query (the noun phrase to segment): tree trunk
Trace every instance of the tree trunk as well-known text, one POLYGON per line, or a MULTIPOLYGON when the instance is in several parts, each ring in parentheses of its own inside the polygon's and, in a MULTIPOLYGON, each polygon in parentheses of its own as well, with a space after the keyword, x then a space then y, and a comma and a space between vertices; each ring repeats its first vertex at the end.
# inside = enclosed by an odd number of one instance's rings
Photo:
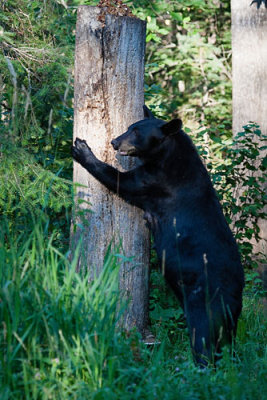
MULTIPOLYGON (((144 91, 145 22, 136 18, 102 15, 103 9, 96 7, 80 6, 78 10, 76 34, 75 73, 75 88, 74 139, 78 137, 85 140, 99 159, 123 171, 134 167, 136 163, 134 158, 116 155, 110 143, 112 139, 126 131, 129 125, 143 118, 144 91)), ((149 232, 145 226, 141 210, 129 205, 110 192, 77 163, 74 163, 74 181, 86 187, 77 187, 76 200, 80 209, 93 211, 86 214, 88 222, 81 225, 81 218, 76 215, 76 230, 72 237, 72 243, 75 244, 83 232, 82 250, 78 268, 85 266, 92 272, 92 276, 100 272, 110 243, 121 243, 120 253, 133 261, 125 260, 121 263, 120 278, 120 289, 123 297, 131 300, 123 323, 125 330, 136 326, 141 333, 147 325, 148 304, 149 232)))
MULTIPOLYGON (((242 131, 242 127, 250 121, 258 123, 263 134, 267 135, 267 114, 266 110, 267 100, 267 9, 263 6, 258 10, 255 4, 250 7, 250 0, 231 0, 232 16, 232 41, 233 63, 233 130, 234 134, 242 131)), ((255 253, 262 252, 266 255, 266 244, 267 234, 266 223, 260 219, 259 224, 261 230, 260 235, 263 239, 253 246, 255 253)))

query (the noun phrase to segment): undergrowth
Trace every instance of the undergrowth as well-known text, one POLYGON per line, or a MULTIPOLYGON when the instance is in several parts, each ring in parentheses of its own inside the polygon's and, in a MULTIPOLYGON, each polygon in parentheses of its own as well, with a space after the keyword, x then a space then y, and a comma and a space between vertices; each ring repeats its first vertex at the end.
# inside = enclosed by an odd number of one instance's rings
POLYGON ((244 299, 244 307, 238 330, 235 359, 226 351, 220 366, 215 370, 211 368, 200 370, 193 364, 187 334, 182 322, 176 325, 181 315, 169 315, 169 322, 161 320, 162 324, 154 323, 154 328, 162 343, 149 348, 142 344, 136 331, 127 336, 117 328, 116 323, 125 305, 118 305, 119 294, 118 285, 119 259, 110 253, 100 275, 89 284, 89 275, 82 276, 75 271, 79 250, 78 246, 72 260, 65 254, 60 253, 54 245, 54 236, 47 234, 43 222, 34 222, 31 234, 13 237, 5 223, 1 220, 0 241, 0 322, 0 400, 19 399, 165 399, 263 399, 266 392, 266 364, 263 306, 259 296, 248 289, 244 299))
POLYGON ((50 221, 46 228, 51 233, 53 232, 54 237, 57 241, 57 246, 65 249, 69 242, 69 229, 71 216, 72 196, 72 181, 61 177, 62 167, 56 173, 44 168, 37 162, 35 157, 26 150, 10 140, 11 139, 0 135, 0 214, 5 220, 10 231, 17 235, 31 233, 33 226, 32 219, 50 221))

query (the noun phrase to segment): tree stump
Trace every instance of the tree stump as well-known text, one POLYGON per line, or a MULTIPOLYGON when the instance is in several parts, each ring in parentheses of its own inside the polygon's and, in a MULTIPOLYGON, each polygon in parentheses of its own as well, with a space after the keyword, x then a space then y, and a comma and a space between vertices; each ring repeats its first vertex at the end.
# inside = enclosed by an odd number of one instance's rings
MULTIPOLYGON (((134 167, 137 161, 133 158, 116 155, 110 143, 112 139, 126 131, 129 125, 143 118, 144 88, 145 22, 133 17, 103 14, 103 9, 96 7, 80 6, 78 10, 76 31, 74 113, 74 139, 78 137, 85 140, 99 159, 123 171, 134 167)), ((82 224, 78 214, 75 218, 76 231, 72 233, 72 244, 76 244, 82 234, 82 249, 78 269, 85 265, 92 272, 92 276, 99 273, 102 268, 106 252, 110 243, 121 243, 120 252, 128 259, 122 259, 120 274, 120 290, 123 298, 131 299, 124 318, 124 328, 128 330, 135 326, 142 332, 147 325, 148 307, 149 233, 144 223, 142 211, 128 204, 110 192, 77 163, 74 163, 74 181, 85 186, 77 188, 76 201, 83 210, 89 209, 93 212, 88 213, 88 224, 82 224)))

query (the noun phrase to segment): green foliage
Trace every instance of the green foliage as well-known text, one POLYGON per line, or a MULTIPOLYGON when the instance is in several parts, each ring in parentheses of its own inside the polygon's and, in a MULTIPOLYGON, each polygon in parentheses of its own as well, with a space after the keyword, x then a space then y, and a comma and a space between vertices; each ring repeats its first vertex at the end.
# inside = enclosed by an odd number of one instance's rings
POLYGON ((159 115, 179 115, 192 127, 196 127, 200 124, 209 126, 217 122, 228 120, 231 113, 231 68, 230 5, 230 1, 206 1, 202 0, 188 1, 173 1, 144 0, 140 1, 127 1, 139 17, 147 20, 147 63, 149 67, 146 74, 146 93, 147 103, 154 107, 159 115))
POLYGON ((54 236, 48 238, 41 223, 33 226, 33 232, 25 239, 24 235, 14 240, 2 223, 0 233, 1 238, 0 259, 1 268, 0 273, 0 320, 4 321, 0 328, 0 360, 1 398, 50 398, 51 392, 55 398, 61 398, 62 393, 68 394, 76 390, 81 396, 86 387, 95 390, 103 385, 103 379, 112 380, 115 372, 116 358, 113 351, 118 337, 115 333, 115 327, 118 316, 117 308, 118 290, 118 267, 115 257, 109 255, 100 276, 88 285, 89 275, 82 277, 75 271, 80 250, 78 246, 71 262, 53 246, 54 236))
POLYGON ((182 309, 177 307, 178 302, 173 292, 170 288, 166 286, 166 282, 163 276, 162 276, 154 269, 152 269, 150 279, 151 283, 150 290, 150 302, 149 300, 150 311, 149 316, 154 333, 160 340, 168 338, 174 342, 179 341, 179 334, 184 336, 185 330, 185 326, 184 315, 182 309))
POLYGON ((66 170, 62 173, 68 178, 70 174, 70 162, 66 162, 72 137, 72 97, 73 93, 72 82, 73 57, 74 49, 74 32, 75 14, 73 9, 64 6, 64 2, 56 1, 43 2, 37 1, 17 0, 19 1, 1 1, 0 14, 1 25, 0 30, 0 46, 2 50, 0 57, 0 86, 4 89, 0 91, 0 110, 2 122, 0 132, 2 136, 9 135, 17 144, 27 148, 30 152, 36 154, 36 158, 45 166, 49 166, 52 171, 56 171, 64 165, 66 170))
MULTIPOLYGON (((266 156, 264 156, 264 143, 266 143, 266 136, 261 133, 258 126, 253 124, 244 127, 244 131, 239 133, 234 139, 231 146, 224 146, 221 150, 225 155, 225 159, 223 163, 215 167, 214 179, 219 189, 219 193, 222 200, 222 204, 228 217, 229 222, 233 224, 234 233, 239 244, 245 265, 251 265, 253 249, 252 240, 256 242, 260 240, 260 233, 258 223, 259 219, 265 219, 264 205, 266 200, 266 196, 264 188, 264 183, 266 180, 266 156)), ((262 254, 263 257, 267 255, 262 254)))
POLYGON ((51 171, 44 169, 38 164, 33 156, 23 149, 0 139, 1 152, 0 159, 0 175, 2 178, 0 181, 0 214, 8 223, 9 229, 18 234, 32 231, 32 219, 37 220, 40 218, 50 222, 51 229, 53 229, 55 235, 57 230, 57 238, 61 245, 65 246, 68 242, 69 233, 65 231, 70 222, 70 208, 72 204, 72 182, 60 177, 61 169, 55 175, 51 171))

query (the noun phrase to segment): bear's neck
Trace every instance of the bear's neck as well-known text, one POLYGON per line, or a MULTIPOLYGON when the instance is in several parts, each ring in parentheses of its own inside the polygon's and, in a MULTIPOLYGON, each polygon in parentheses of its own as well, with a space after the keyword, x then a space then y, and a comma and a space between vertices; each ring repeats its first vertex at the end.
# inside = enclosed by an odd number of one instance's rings
POLYGON ((168 175, 174 175, 180 178, 185 178, 192 175, 207 174, 206 168, 205 168, 191 139, 183 131, 178 134, 167 137, 161 145, 157 152, 156 152, 146 159, 141 159, 145 168, 156 168, 159 170, 163 170, 167 171, 168 175))

